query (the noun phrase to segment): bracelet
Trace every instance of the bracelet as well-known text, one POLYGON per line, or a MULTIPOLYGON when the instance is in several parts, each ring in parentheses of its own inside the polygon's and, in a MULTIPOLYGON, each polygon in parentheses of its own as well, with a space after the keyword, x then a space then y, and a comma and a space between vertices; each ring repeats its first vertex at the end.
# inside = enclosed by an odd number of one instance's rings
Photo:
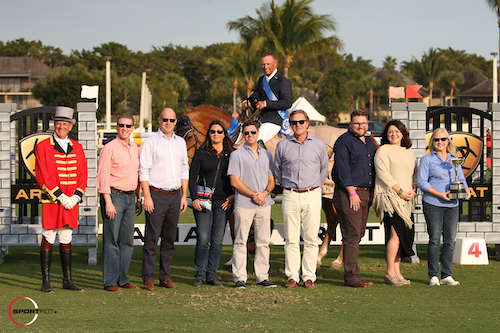
POLYGON ((351 197, 358 194, 356 193, 358 192, 354 192, 354 193, 349 194, 349 197, 351 197))
POLYGON ((403 190, 401 187, 399 191, 397 191, 397 194, 400 198, 401 194, 403 194, 403 190))
POLYGON ((271 195, 270 191, 266 189, 266 190, 269 196, 270 195, 271 195))

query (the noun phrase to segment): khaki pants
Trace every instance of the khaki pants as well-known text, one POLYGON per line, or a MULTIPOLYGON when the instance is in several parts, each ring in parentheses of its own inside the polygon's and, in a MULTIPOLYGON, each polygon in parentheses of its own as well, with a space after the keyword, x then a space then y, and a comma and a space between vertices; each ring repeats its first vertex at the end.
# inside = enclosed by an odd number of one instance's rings
POLYGON ((316 279, 316 269, 318 253, 319 249, 318 244, 318 236, 321 219, 321 210, 322 204, 321 187, 308 192, 300 193, 288 190, 283 190, 283 196, 282 207, 284 220, 285 244, 285 273, 288 279, 292 279, 299 283, 300 268, 302 268, 302 277, 303 281, 311 280, 314 283, 316 279), (304 246, 301 267, 300 248, 300 238, 301 224, 303 232, 304 246))
POLYGON ((235 282, 242 281, 247 282, 247 241, 252 222, 254 225, 254 232, 256 247, 255 252, 254 267, 257 283, 268 280, 269 262, 270 249, 269 245, 271 233, 270 225, 271 205, 264 208, 248 208, 235 207, 234 211, 235 221, 235 239, 233 249, 233 262, 232 264, 233 278, 235 282))

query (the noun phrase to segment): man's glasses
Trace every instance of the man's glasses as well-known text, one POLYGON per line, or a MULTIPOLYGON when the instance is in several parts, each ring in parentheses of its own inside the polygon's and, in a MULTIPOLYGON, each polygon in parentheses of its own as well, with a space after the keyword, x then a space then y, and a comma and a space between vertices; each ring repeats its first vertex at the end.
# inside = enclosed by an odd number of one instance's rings
POLYGON ((353 123, 351 124, 355 127, 364 127, 368 125, 368 123, 364 122, 362 123, 353 123))
POLYGON ((256 135, 257 133, 257 131, 255 130, 251 130, 253 131, 244 131, 244 136, 248 136, 249 134, 256 135))
POLYGON ((118 124, 117 126, 121 128, 126 127, 126 128, 130 128, 134 125, 128 124, 118 124))
POLYGON ((211 128, 210 133, 211 134, 215 134, 217 132, 218 134, 222 134, 224 133, 223 130, 218 129, 220 130, 212 130, 211 128))
POLYGON ((175 119, 166 118, 162 118, 162 121, 166 123, 167 122, 173 123, 177 120, 174 118, 175 119))
POLYGON ((292 120, 290 121, 291 125, 295 126, 295 125, 299 124, 303 125, 304 124, 306 120, 292 120))
POLYGON ((448 138, 444 137, 442 138, 434 138, 433 141, 437 143, 437 142, 441 141, 444 142, 448 140, 448 138))

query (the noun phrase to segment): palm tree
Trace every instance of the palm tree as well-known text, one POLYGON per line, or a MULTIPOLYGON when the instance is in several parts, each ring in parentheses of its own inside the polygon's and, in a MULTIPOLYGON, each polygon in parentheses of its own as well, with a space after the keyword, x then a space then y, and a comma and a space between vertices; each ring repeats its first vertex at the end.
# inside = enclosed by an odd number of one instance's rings
POLYGON ((256 10, 257 18, 246 16, 235 21, 228 22, 227 26, 230 31, 234 30, 239 32, 242 43, 246 45, 249 50, 260 51, 265 49, 274 51, 278 57, 283 58, 284 74, 288 78, 288 71, 294 55, 299 52, 315 52, 322 49, 341 49, 343 44, 337 36, 324 37, 323 33, 327 31, 335 31, 335 21, 328 15, 317 15, 312 12, 310 5, 313 0, 286 0, 282 6, 277 5, 272 1, 256 10))
MULTIPOLYGON (((496 12, 498 19, 498 26, 500 31, 500 0, 486 0, 487 5, 495 12, 496 12)), ((500 48, 500 33, 499 35, 499 50, 500 48)))
POLYGON ((434 87, 436 80, 441 72, 446 69, 447 61, 447 57, 441 53, 439 49, 435 49, 431 47, 428 53, 424 53, 421 61, 417 60, 416 57, 413 57, 414 61, 413 75, 415 80, 421 84, 429 87, 430 93, 429 106, 432 106, 432 95, 434 87))
POLYGON ((230 56, 221 59, 209 58, 206 63, 217 66, 223 70, 225 75, 230 76, 233 80, 233 112, 236 112, 236 104, 238 81, 241 81, 245 83, 247 92, 246 97, 250 96, 256 78, 260 72, 259 56, 257 54, 245 49, 241 44, 237 44, 231 51, 230 56))
POLYGON ((390 56, 387 56, 384 61, 383 64, 383 69, 388 70, 395 70, 397 65, 397 59, 390 56))
MULTIPOLYGON (((437 79, 438 86, 440 86, 442 92, 440 96, 444 96, 444 92, 445 88, 450 88, 450 106, 453 106, 453 98, 455 89, 457 84, 464 84, 465 80, 463 75, 455 71, 446 70, 441 73, 437 79)), ((444 105, 444 98, 442 97, 442 105, 444 105)))

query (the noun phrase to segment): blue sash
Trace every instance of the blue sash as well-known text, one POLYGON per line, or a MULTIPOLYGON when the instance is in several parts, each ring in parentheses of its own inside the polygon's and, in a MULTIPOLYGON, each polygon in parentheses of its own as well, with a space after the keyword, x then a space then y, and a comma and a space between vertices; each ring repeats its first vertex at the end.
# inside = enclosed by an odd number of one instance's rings
MULTIPOLYGON (((286 136, 290 136, 292 132, 290 126, 288 114, 288 110, 277 110, 278 113, 283 120, 281 125, 281 129, 280 132, 286 136)), ((268 81, 266 77, 264 76, 262 80, 264 90, 269 100, 273 101, 277 101, 278 100, 271 89, 268 81)))

